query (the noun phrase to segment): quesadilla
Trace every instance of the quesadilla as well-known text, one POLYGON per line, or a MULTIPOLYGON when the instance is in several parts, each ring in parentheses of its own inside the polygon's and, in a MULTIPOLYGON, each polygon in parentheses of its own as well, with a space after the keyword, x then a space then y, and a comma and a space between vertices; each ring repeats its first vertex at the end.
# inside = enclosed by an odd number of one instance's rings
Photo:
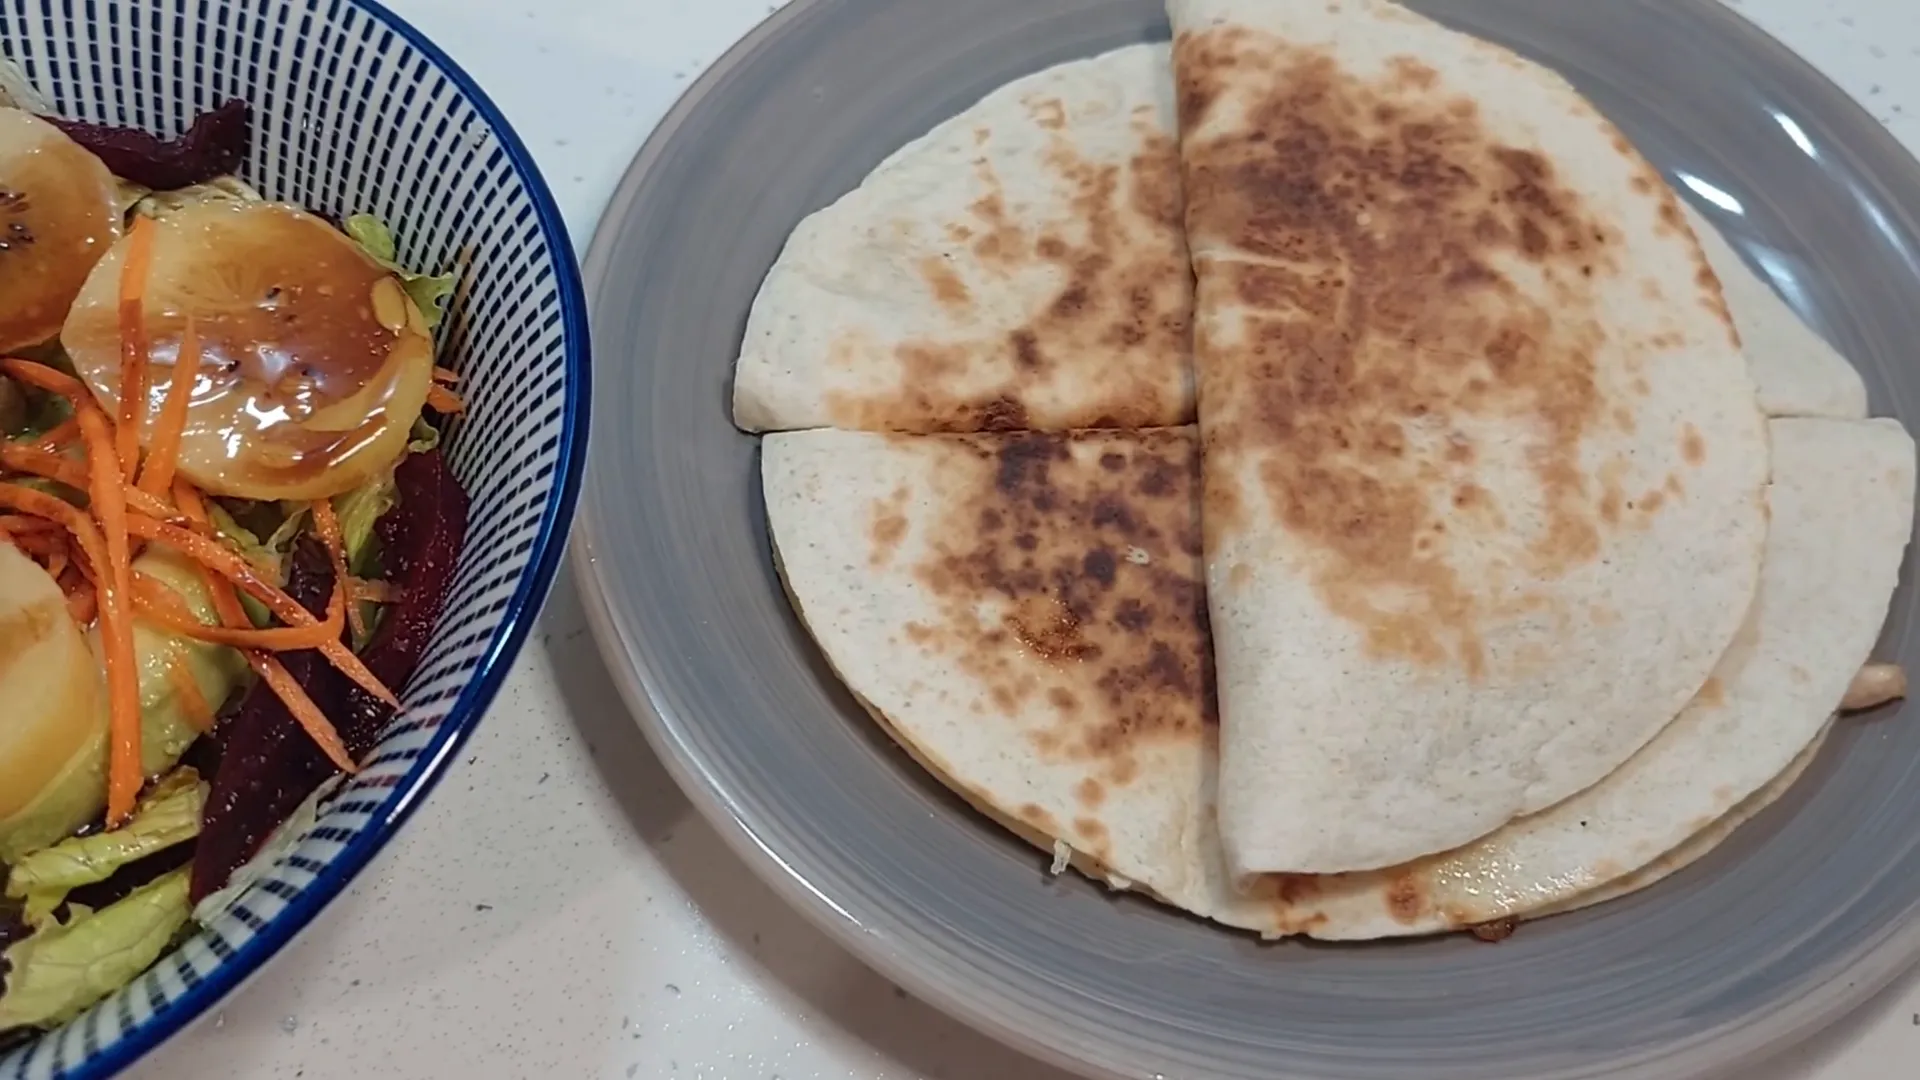
POLYGON ((1867 392, 1859 372, 1825 340, 1805 325, 1772 286, 1762 279, 1700 211, 1682 202, 1686 218, 1718 280, 1742 346, 1761 408, 1769 417, 1796 416, 1863 419, 1868 415, 1867 392))
POLYGON ((1700 690, 1739 628, 1758 584, 1770 460, 1764 423, 1720 289, 1670 189, 1619 133, 1556 74, 1379 0, 1173 0, 1172 14, 1188 237, 1197 278, 1194 357, 1203 448, 1204 541, 1221 713, 1221 828, 1234 876, 1370 870, 1454 848, 1593 786, 1655 736, 1700 690))
POLYGON ((856 190, 799 223, 754 300, 737 366, 733 405, 736 424, 749 432, 834 426, 862 430, 957 431, 1156 426, 1191 422, 1194 402, 1188 365, 1190 273, 1182 235, 1168 53, 1165 46, 1138 45, 1056 67, 1007 85, 888 158, 856 190))
POLYGON ((1824 745, 1828 730, 1824 728, 1781 774, 1756 791, 1711 825, 1695 834, 1677 847, 1639 869, 1564 901, 1544 906, 1530 913, 1530 920, 1587 909, 1646 889, 1705 857, 1731 837, 1743 826, 1785 796, 1798 782, 1824 745))
MULTIPOLYGON (((1747 622, 1694 701, 1646 746, 1598 784, 1545 811, 1520 820, 1460 849, 1386 870, 1311 878, 1292 875, 1284 884, 1284 923, 1323 938, 1373 938, 1460 928, 1556 905, 1644 866, 1706 828, 1785 770, 1816 736, 1843 699, 1881 632, 1912 530, 1915 480, 1915 444, 1897 421, 1771 420, 1776 476, 1770 490, 1771 523, 1760 587, 1747 622)), ((1278 899, 1280 884, 1264 885, 1278 899)))
POLYGON ((1192 858, 1210 815, 1202 813, 1215 758, 1211 663, 1200 574, 1193 433, 1177 430, 914 437, 824 430, 770 435, 764 440, 762 475, 776 560, 795 609, 844 683, 923 765, 978 807, 1044 849, 1062 843, 1114 877, 1175 899, 1188 898, 1192 858))
POLYGON ((1218 760, 1198 538, 1195 438, 1191 430, 909 437, 821 430, 769 436, 762 461, 770 528, 784 584, 831 665, 873 715, 935 776, 1031 843, 1113 887, 1136 889, 1195 914, 1266 935, 1352 939, 1438 932, 1592 903, 1593 889, 1627 892, 1664 876, 1641 868, 1689 861, 1784 781, 1847 690, 1883 619, 1912 509, 1913 447, 1892 422, 1781 421, 1775 528, 1756 617, 1708 695, 1623 768, 1589 792, 1461 850, 1390 871, 1332 876, 1264 875, 1239 890, 1228 870, 1216 822, 1218 760))

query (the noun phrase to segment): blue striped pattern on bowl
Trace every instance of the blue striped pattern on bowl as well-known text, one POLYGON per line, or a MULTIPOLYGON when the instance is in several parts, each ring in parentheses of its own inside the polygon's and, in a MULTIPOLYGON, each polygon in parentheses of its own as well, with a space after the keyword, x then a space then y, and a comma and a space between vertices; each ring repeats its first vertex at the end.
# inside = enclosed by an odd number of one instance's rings
POLYGON ((267 195, 338 217, 368 211, 393 224, 405 265, 442 270, 469 256, 472 285, 448 322, 448 353, 462 370, 468 413, 448 430, 448 460, 474 500, 468 539, 448 607, 423 666, 404 695, 406 710, 356 781, 344 788, 293 854, 234 907, 134 984, 69 1025, 0 1058, 0 1080, 109 1077, 216 1002, 284 944, 364 866, 426 792, 490 702, 537 613, 562 554, 584 458, 589 374, 584 300, 564 225, 528 153, 495 107, 443 53, 390 12, 367 0, 0 0, 0 45, 63 116, 174 133, 203 111, 236 96, 252 103, 256 131, 245 177, 267 195))

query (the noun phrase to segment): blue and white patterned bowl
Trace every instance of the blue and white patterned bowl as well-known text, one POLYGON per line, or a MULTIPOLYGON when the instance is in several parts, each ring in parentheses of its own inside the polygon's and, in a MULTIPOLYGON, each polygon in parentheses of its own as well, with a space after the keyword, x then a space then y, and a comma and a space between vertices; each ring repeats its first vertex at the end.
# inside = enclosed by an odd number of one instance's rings
POLYGON ((406 709, 359 777, 342 791, 297 849, 230 911, 126 989, 60 1030, 0 1057, 0 1080, 110 1077, 212 1006, 277 952, 355 877, 429 791, 491 702, 536 616, 564 550, 587 445, 589 354, 585 304, 564 223, 525 146, 474 82, 420 33, 371 0, 0 0, 0 45, 64 116, 174 133, 198 113, 237 96, 253 105, 255 130, 245 178, 269 195, 331 214, 375 212, 394 226, 407 265, 441 268, 472 246, 472 288, 449 322, 451 352, 462 372, 468 412, 448 433, 449 463, 473 499, 468 537, 445 617, 405 698, 406 709))

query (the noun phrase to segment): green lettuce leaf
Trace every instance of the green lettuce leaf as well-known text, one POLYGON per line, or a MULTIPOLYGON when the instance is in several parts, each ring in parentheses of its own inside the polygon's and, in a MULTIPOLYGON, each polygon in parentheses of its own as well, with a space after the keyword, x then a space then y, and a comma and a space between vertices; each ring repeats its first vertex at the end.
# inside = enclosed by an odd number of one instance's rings
MULTIPOLYGON (((269 538, 263 541, 252 531, 238 522, 228 511, 217 503, 209 501, 208 515, 217 532, 250 563, 282 586, 286 581, 285 559, 304 527, 307 510, 297 504, 282 504, 283 508, 289 508, 284 519, 269 538)), ((238 596, 255 626, 265 627, 274 624, 271 615, 266 606, 250 595, 243 592, 238 596)))
POLYGON ((375 261, 400 276, 404 288, 423 316, 429 331, 437 330, 445 316, 445 306, 457 286, 457 274, 431 275, 411 272, 397 262, 397 243, 389 225, 371 214, 356 214, 347 218, 343 225, 344 231, 375 261))
POLYGON ((267 838, 253 857, 233 873, 225 887, 204 897, 193 913, 194 920, 202 926, 209 925, 228 912, 243 894, 293 852, 317 823, 322 809, 346 783, 347 777, 336 773, 317 788, 267 838))
POLYGON ((410 435, 410 440, 407 451, 412 454, 427 453, 439 447, 442 436, 438 429, 422 416, 416 419, 410 435))
POLYGON ((355 577, 374 577, 377 565, 377 547, 374 536, 375 523, 398 504, 397 488, 389 470, 376 478, 333 500, 335 514, 341 528, 349 570, 355 577))
MULTIPOLYGON (((340 524, 349 573, 356 577, 369 580, 379 578, 382 570, 379 545, 374 531, 376 522, 398 504, 398 494, 391 470, 386 470, 375 479, 333 500, 336 517, 340 524)), ((383 615, 379 604, 363 601, 359 605, 359 626, 365 633, 355 633, 351 646, 356 652, 367 644, 383 615)))
POLYGON ((76 910, 67 923, 47 925, 5 950, 8 972, 0 989, 0 1031, 18 1027, 39 1027, 64 1023, 136 978, 161 956, 190 917, 188 869, 182 868, 159 878, 98 913, 76 910))
POLYGON ((109 879, 118 869, 199 835, 202 814, 209 788, 192 768, 180 768, 161 780, 139 801, 130 820, 120 828, 66 840, 20 858, 11 866, 6 887, 9 898, 30 900, 35 893, 59 893, 109 879))

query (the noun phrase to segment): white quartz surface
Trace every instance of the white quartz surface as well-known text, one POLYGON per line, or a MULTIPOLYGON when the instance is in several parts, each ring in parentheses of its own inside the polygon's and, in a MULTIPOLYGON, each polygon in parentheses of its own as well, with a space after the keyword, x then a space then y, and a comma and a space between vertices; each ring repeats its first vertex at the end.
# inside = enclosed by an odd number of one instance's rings
MULTIPOLYGON (((143 1080, 208 1080, 221 1077, 381 1080, 560 1078, 751 1080, 1067 1080, 946 1019, 873 974, 787 909, 714 837, 652 756, 603 671, 568 574, 489 716, 457 766, 400 837, 320 921, 223 1010, 134 1070, 143 1080)), ((581 251, 623 169, 680 89, 771 8, 766 0, 386 0, 451 52, 490 91, 531 146, 556 191, 581 251)), ((1920 154, 1920 9, 1913 0, 1729 0, 1834 78, 1920 154)), ((1746 1080, 1874 1080, 1920 1074, 1920 979, 1907 979, 1842 1024, 1746 1080)))

